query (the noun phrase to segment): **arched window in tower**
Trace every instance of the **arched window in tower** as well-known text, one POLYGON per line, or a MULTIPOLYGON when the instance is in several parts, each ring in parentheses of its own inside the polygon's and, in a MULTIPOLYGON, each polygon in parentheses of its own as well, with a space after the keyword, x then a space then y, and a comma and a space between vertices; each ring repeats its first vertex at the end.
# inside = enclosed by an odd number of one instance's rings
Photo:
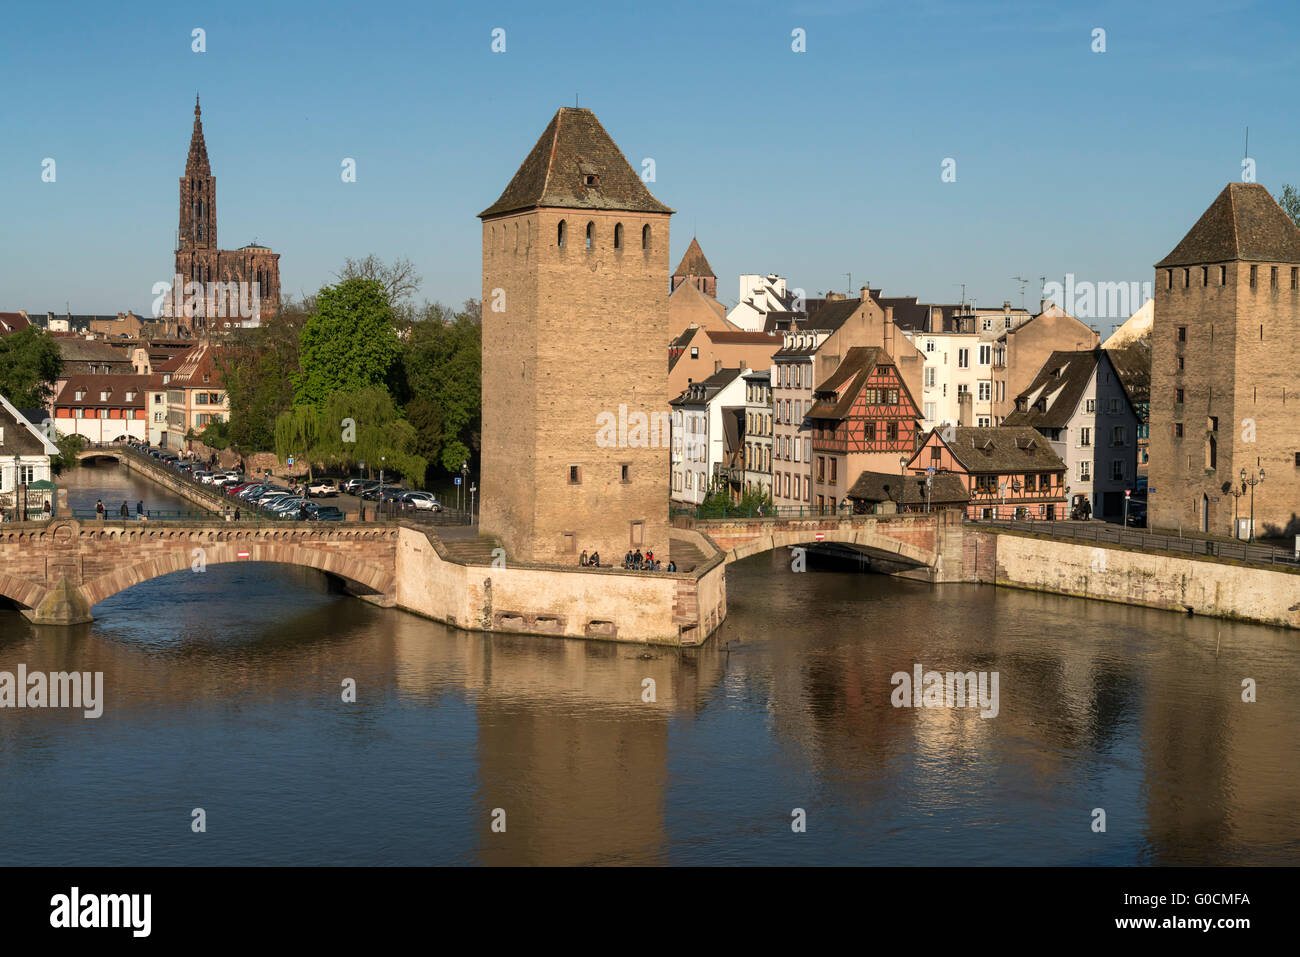
POLYGON ((642 230, 642 247, 644 251, 650 249, 651 241, 651 228, 649 224, 646 224, 642 230))
POLYGON ((620 249, 623 247, 623 226, 621 223, 617 223, 614 230, 614 249, 620 249))
POLYGON ((586 238, 585 236, 586 248, 589 250, 593 248, 594 242, 594 222, 589 221, 586 227, 586 238))
POLYGON ((560 220, 557 227, 557 246, 563 248, 565 244, 565 236, 566 224, 564 220, 560 220))

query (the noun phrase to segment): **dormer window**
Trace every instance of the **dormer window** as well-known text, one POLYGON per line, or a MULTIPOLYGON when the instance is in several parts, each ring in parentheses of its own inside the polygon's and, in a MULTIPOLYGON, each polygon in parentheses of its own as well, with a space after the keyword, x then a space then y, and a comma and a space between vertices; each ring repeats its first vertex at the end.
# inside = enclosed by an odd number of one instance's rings
POLYGON ((588 187, 594 187, 598 185, 598 175, 593 173, 584 174, 584 185, 588 187))

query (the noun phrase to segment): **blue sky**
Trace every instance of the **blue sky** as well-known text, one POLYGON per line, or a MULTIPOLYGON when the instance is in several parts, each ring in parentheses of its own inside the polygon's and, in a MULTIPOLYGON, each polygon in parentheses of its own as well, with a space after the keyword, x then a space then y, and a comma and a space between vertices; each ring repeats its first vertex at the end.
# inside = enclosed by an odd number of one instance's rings
POLYGON ((1259 181, 1276 194, 1284 182, 1300 183, 1300 135, 1294 113, 1300 7, 1287 3, 816 2, 787 4, 285 3, 12 5, 0 52, 0 310, 147 311, 154 281, 167 280, 195 92, 201 93, 223 249, 257 240, 280 252, 283 287, 294 295, 328 282, 347 256, 410 257, 424 277, 422 296, 452 304, 480 293, 478 213, 498 196, 558 105, 592 107, 633 164, 655 159, 655 195, 678 211, 671 224, 673 265, 695 232, 719 277, 720 299, 735 301, 738 272, 779 272, 811 295, 868 281, 891 294, 954 302, 965 292, 983 304, 1021 301, 1016 275, 1031 278, 1025 299, 1036 301, 1040 278, 1142 282, 1228 181, 1240 178, 1246 126, 1259 181), (357 183, 340 181, 344 157, 357 160, 357 183), (506 53, 491 52, 491 30, 506 30, 506 53), (956 182, 941 183, 941 163, 956 159, 956 182), (190 50, 195 27, 206 30, 206 53, 190 50), (791 51, 793 29, 806 30, 806 53, 791 51), (1105 29, 1106 53, 1092 53, 1093 29, 1105 29), (46 157, 57 162, 55 183, 40 181, 46 157))

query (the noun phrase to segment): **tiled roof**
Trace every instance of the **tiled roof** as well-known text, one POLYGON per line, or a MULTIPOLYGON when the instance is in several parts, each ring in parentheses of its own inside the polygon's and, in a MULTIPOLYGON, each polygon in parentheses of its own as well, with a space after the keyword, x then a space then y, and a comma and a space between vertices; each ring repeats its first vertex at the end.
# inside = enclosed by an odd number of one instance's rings
POLYGON ((704 330, 706 336, 713 342, 717 344, 758 345, 772 345, 775 351, 783 341, 783 337, 779 334, 751 331, 713 330, 704 330))
POLYGON ((878 347, 864 347, 856 346, 850 348, 834 372, 814 389, 814 401, 806 413, 806 417, 820 419, 841 419, 847 413, 860 390, 878 363, 883 357, 883 351, 878 347))
POLYGON ((1097 368, 1101 350, 1084 351, 1053 351, 1030 384, 1015 400, 1015 410, 1002 421, 1005 426, 1028 426, 1038 429, 1064 429, 1074 414, 1097 368), (1026 410, 1020 411, 1022 400, 1026 405, 1026 410))
POLYGON ((74 375, 69 378, 54 403, 56 408, 99 407, 110 406, 117 408, 144 408, 146 404, 146 393, 151 389, 161 389, 161 377, 129 374, 96 374, 92 375, 74 375), (76 398, 78 391, 84 395, 80 400, 76 398), (101 393, 108 393, 108 399, 101 398, 101 393), (133 393, 132 398, 127 399, 127 393, 133 393))
POLYGON ((5 335, 22 331, 30 325, 29 321, 19 313, 0 312, 0 335, 5 335))
POLYGON ((580 108, 561 107, 557 112, 498 200, 478 215, 484 218, 520 210, 540 207, 666 213, 674 212, 654 198, 591 110, 580 108), (597 177, 593 185, 586 184, 588 174, 597 177))
POLYGON ((1151 344, 1149 338, 1141 338, 1126 343, 1122 348, 1105 350, 1131 402, 1141 418, 1140 404, 1150 401, 1151 367, 1151 344))
POLYGON ((677 398, 670 401, 670 405, 706 403, 744 371, 742 368, 723 368, 705 379, 689 384, 677 398))
MULTIPOLYGON (((846 494, 849 498, 869 502, 899 501, 900 474, 863 471, 846 494)), ((951 472, 937 472, 934 476, 929 498, 931 505, 962 504, 969 501, 969 493, 961 476, 951 472)), ((925 475, 908 474, 903 482, 904 494, 903 504, 924 505, 927 501, 925 475)))
POLYGON ((1062 470, 1066 467, 1042 435, 1029 426, 1013 427, 1004 426, 987 428, 969 427, 953 428, 953 440, 945 443, 953 455, 967 472, 974 473, 1062 470))
POLYGON ((673 275, 703 278, 716 278, 709 265, 696 238, 693 237, 679 265, 673 275))
POLYGON ((1234 183, 1227 185, 1173 251, 1156 264, 1156 268, 1238 260, 1268 262, 1300 263, 1300 230, 1263 185, 1256 183, 1234 183))
POLYGON ((800 330, 820 330, 833 331, 837 329, 854 314, 863 303, 860 299, 828 300, 815 312, 810 314, 806 321, 799 324, 800 330))
POLYGON ((129 356, 122 351, 98 340, 88 340, 79 336, 61 336, 57 338, 62 359, 66 362, 120 363, 129 365, 129 356))

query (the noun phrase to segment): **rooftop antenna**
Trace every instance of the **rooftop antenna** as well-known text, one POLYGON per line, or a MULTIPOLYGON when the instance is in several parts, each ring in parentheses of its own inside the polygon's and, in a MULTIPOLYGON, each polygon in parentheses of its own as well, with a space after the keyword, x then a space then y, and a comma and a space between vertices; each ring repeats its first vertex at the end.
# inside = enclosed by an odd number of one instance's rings
POLYGON ((1045 290, 1046 276, 1040 276, 1040 310, 1041 308, 1041 304, 1045 290))
POLYGON ((852 287, 852 276, 851 271, 845 274, 848 280, 847 293, 851 293, 852 287))
POLYGON ((955 283, 952 285, 959 285, 962 290, 961 304, 964 309, 966 297, 965 291, 966 289, 966 283, 955 283))
POLYGON ((1025 311, 1025 288, 1029 280, 1018 276, 1013 278, 1013 280, 1019 282, 1021 285, 1022 311, 1025 311))
POLYGON ((1249 128, 1247 125, 1245 132, 1245 144, 1243 157, 1244 159, 1249 157, 1248 143, 1249 141, 1249 128))

